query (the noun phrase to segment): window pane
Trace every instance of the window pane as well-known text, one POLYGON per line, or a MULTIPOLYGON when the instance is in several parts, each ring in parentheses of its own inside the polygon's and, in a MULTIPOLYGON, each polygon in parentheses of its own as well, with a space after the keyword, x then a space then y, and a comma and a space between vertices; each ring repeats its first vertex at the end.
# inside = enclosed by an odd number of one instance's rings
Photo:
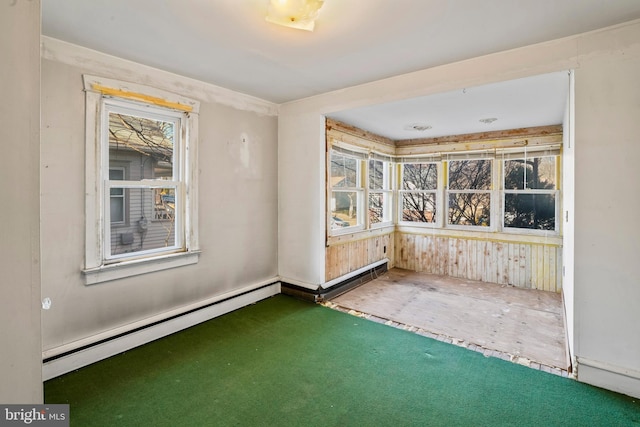
POLYGON ((334 191, 332 194, 332 208, 331 229, 339 229, 345 227, 354 226, 358 224, 357 220, 358 206, 358 192, 352 191, 334 191))
POLYGON ((123 180, 125 179, 124 174, 124 169, 122 168, 117 168, 115 169, 109 169, 109 179, 112 180, 123 180))
POLYGON ((175 123, 145 118, 114 112, 109 112, 109 162, 125 161, 130 163, 130 175, 129 180, 137 180, 157 178, 164 178, 173 179, 173 166, 175 123))
POLYGON ((172 188, 168 189, 154 189, 154 220, 173 220, 175 213, 175 190, 172 188))
POLYGON ((555 157, 532 157, 530 158, 515 159, 505 161, 505 177, 504 188, 508 190, 537 189, 555 189, 556 185, 556 174, 555 157))
POLYGON ((354 158, 348 157, 332 151, 331 158, 331 186, 341 188, 353 188, 358 187, 358 183, 360 180, 358 178, 358 160, 354 158))
POLYGON ((369 160, 369 188, 375 190, 380 190, 385 189, 384 170, 384 162, 376 160, 369 160))
POLYGON ((436 197, 434 193, 402 193, 402 220, 405 221, 431 223, 435 222, 436 214, 436 197))
POLYGON ((463 190, 467 189, 486 190, 491 189, 491 160, 455 160, 449 162, 448 172, 449 180, 448 187, 452 190, 463 190))
MULTIPOLYGON (((110 219, 111 223, 121 223, 125 221, 125 192, 124 188, 110 188, 110 219)), ((125 173, 124 168, 115 168, 113 169, 109 169, 109 180, 125 180, 125 173)))
POLYGON ((113 223, 120 223, 125 221, 124 214, 124 198, 123 194, 125 190, 121 188, 119 189, 111 189, 112 195, 110 199, 110 221, 113 223), (114 196, 113 193, 115 191, 118 191, 123 195, 119 196, 114 196))
POLYGON ((437 187, 437 169, 435 163, 424 163, 420 164, 403 164, 402 183, 402 190, 435 190, 437 187))
POLYGON ((175 227, 175 211, 171 196, 175 197, 174 188, 151 189, 147 188, 133 188, 128 190, 130 224, 126 226, 112 227, 110 231, 111 247, 111 255, 116 255, 126 253, 134 254, 136 252, 175 246, 176 242, 175 227))
POLYGON ((555 230, 555 195, 549 194, 505 194, 505 203, 504 226, 507 227, 544 230, 555 230))
POLYGON ((455 225, 490 226, 490 193, 456 193, 454 194, 449 194, 449 201, 448 224, 455 225))
POLYGON ((375 224, 389 221, 392 219, 389 216, 390 211, 389 207, 390 203, 390 193, 375 192, 371 192, 369 195, 369 219, 371 224, 375 224))

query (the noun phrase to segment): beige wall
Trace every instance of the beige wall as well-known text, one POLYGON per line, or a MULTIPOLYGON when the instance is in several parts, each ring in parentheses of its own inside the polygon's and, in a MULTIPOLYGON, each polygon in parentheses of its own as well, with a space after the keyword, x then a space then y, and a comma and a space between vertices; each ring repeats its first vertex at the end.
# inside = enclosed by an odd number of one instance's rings
POLYGON ((0 403, 41 403, 43 398, 42 379, 40 316, 40 259, 39 236, 39 91, 40 61, 39 47, 40 27, 40 0, 12 2, 6 1, 0 2, 0 51, 2 55, 0 67, 3 101, 0 107, 2 122, 0 129, 3 165, 0 169, 0 180, 3 184, 0 229, 0 271, 0 403))
POLYGON ((42 314, 43 351, 50 355, 63 348, 67 350, 84 340, 105 336, 117 328, 121 330, 150 318, 271 280, 277 280, 277 116, 265 113, 271 108, 239 95, 235 101, 232 93, 94 52, 58 43, 44 38, 45 57, 42 61, 42 253, 42 296, 52 299, 52 308, 42 314), (81 273, 85 243, 84 188, 85 158, 83 73, 131 81, 166 90, 182 87, 191 92, 185 95, 201 100, 199 120, 199 237, 201 252, 198 264, 87 286, 81 273))
POLYGON ((312 289, 319 285, 325 268, 325 257, 318 253, 324 246, 324 223, 318 216, 325 210, 324 174, 323 128, 315 125, 324 114, 345 109, 425 95, 476 85, 563 70, 576 69, 575 141, 575 213, 569 212, 569 222, 575 220, 575 283, 569 287, 575 290, 575 321, 573 332, 579 379, 640 397, 640 340, 638 336, 640 289, 637 258, 640 233, 634 219, 640 200, 636 196, 640 191, 635 162, 640 150, 637 140, 640 130, 637 78, 640 74, 640 21, 582 35, 481 57, 379 81, 282 105, 279 122, 280 223, 281 231, 279 272, 284 277, 290 275, 312 289), (287 180, 303 176, 309 184, 300 196, 298 188, 287 180), (292 238, 303 234, 306 245, 302 246, 292 238), (295 208, 297 216, 288 214, 295 208))

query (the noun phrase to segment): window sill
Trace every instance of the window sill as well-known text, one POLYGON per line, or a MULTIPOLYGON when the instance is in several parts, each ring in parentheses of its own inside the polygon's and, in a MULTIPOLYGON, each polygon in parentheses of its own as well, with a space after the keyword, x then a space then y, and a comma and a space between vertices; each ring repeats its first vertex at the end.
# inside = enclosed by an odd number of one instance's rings
POLYGON ((329 236, 326 242, 326 246, 329 246, 341 244, 380 236, 387 234, 394 233, 395 227, 392 223, 391 225, 382 227, 378 227, 374 229, 354 231, 355 232, 329 236))
POLYGON ((198 263, 200 251, 181 252, 180 253, 158 256, 150 258, 121 262, 82 270, 85 281, 85 285, 91 285, 139 275, 198 263))
POLYGON ((487 229, 469 230, 450 227, 444 228, 428 228, 415 226, 397 225, 396 232, 407 234, 427 235, 437 237, 458 238, 472 240, 480 240, 502 242, 506 243, 541 244, 556 246, 562 246, 563 238, 560 234, 549 235, 545 235, 526 233, 522 233, 499 231, 494 231, 487 229))

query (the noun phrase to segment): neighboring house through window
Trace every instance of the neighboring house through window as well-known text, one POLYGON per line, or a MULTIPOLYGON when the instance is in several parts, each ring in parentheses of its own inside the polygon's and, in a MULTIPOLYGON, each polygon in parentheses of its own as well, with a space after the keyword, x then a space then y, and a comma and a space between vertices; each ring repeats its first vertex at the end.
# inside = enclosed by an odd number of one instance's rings
POLYGON ((195 175, 197 128, 197 102, 155 89, 127 83, 124 91, 120 82, 85 75, 85 88, 87 92, 87 185, 88 190, 87 205, 87 246, 85 276, 88 284, 197 262, 197 221, 195 175))

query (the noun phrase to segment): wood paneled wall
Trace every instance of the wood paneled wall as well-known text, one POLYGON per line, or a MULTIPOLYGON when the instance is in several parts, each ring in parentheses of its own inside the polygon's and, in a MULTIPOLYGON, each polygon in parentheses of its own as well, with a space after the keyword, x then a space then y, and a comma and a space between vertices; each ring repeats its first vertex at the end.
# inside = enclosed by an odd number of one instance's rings
POLYGON ((393 267, 393 261, 395 252, 394 247, 395 243, 393 233, 390 233, 363 239, 332 244, 326 248, 325 254, 326 258, 325 269, 325 281, 329 281, 371 264, 377 261, 387 258, 389 259, 388 268, 393 267))
POLYGON ((395 247, 396 251, 395 266, 399 268, 462 278, 555 292, 560 292, 562 284, 562 247, 555 243, 532 243, 499 241, 402 233, 395 232, 395 247))

